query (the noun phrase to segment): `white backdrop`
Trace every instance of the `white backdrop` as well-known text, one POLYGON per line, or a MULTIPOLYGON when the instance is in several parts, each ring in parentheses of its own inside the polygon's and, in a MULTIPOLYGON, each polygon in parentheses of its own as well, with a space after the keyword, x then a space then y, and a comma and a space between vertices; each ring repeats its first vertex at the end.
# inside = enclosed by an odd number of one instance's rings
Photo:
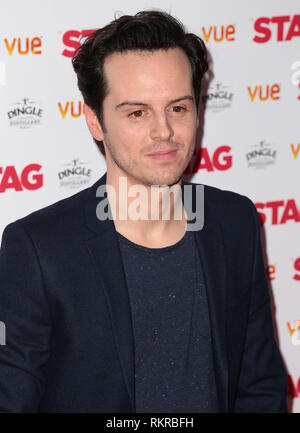
POLYGON ((242 193, 253 200, 262 216, 264 241, 274 309, 274 322, 279 345, 290 377, 289 398, 290 411, 300 412, 300 334, 292 329, 293 323, 300 318, 300 208, 299 185, 300 143, 300 0, 228 0, 150 1, 50 0, 37 0, 17 1, 1 0, 0 33, 0 235, 7 224, 31 212, 77 192, 95 182, 105 171, 105 161, 93 141, 85 124, 82 101, 71 63, 71 57, 84 31, 102 27, 113 19, 115 13, 133 14, 144 8, 159 8, 170 12, 184 23, 189 31, 196 33, 205 40, 211 59, 211 66, 202 95, 202 127, 198 137, 202 147, 201 159, 198 149, 188 169, 188 180, 242 193))

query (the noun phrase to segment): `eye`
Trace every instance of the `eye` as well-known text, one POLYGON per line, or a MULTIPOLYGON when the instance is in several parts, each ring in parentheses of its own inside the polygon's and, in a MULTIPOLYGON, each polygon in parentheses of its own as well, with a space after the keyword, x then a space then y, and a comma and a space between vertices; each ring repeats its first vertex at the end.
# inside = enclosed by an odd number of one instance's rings
POLYGON ((142 117, 142 116, 144 112, 144 110, 137 110, 133 112, 128 116, 131 117, 138 118, 142 117))
POLYGON ((171 108, 173 111, 173 112, 178 113, 180 113, 186 111, 186 109, 184 107, 180 106, 175 106, 171 108))

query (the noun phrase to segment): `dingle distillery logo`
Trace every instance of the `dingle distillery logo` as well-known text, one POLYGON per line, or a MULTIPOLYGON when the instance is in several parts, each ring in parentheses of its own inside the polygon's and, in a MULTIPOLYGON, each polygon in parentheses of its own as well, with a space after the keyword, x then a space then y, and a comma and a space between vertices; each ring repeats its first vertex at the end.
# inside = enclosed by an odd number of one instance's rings
POLYGON ((84 186, 88 186, 90 183, 92 170, 88 167, 88 163, 82 162, 78 159, 74 159, 69 163, 63 164, 63 169, 58 173, 58 177, 60 182, 60 186, 69 189, 78 189, 84 186))
POLYGON ((219 112, 225 110, 223 109, 231 108, 234 94, 233 93, 228 86, 225 85, 220 82, 216 82, 216 84, 211 85, 208 90, 207 94, 202 96, 202 101, 206 106, 206 108, 214 112, 219 112))
POLYGON ((22 128, 20 129, 30 128, 34 126, 40 125, 43 114, 43 110, 40 106, 38 102, 30 100, 31 99, 27 97, 18 102, 10 104, 13 106, 7 113, 8 118, 10 126, 13 127, 22 128))
POLYGON ((261 140, 258 144, 252 145, 252 150, 246 153, 246 159, 248 164, 248 168, 250 167, 258 169, 264 169, 269 166, 275 164, 276 160, 277 150, 275 149, 273 144, 268 143, 264 140, 261 140))

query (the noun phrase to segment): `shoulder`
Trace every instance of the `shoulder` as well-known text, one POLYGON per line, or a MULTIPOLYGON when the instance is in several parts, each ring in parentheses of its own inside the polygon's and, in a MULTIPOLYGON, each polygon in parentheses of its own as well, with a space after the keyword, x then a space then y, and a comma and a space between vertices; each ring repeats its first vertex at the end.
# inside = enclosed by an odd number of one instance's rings
POLYGON ((74 231, 83 225, 84 219, 84 206, 85 198, 89 191, 93 187, 89 187, 67 198, 58 201, 52 204, 42 208, 12 222, 6 226, 3 233, 3 237, 8 234, 23 231, 30 235, 42 235, 46 238, 56 237, 60 234, 74 233, 74 231))

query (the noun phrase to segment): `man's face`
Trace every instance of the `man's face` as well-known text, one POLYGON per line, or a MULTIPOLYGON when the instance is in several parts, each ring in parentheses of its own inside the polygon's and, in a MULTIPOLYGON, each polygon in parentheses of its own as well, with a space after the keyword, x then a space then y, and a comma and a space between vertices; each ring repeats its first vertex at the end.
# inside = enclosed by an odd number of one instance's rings
POLYGON ((106 59, 104 65, 104 70, 108 85, 108 93, 103 102, 103 115, 106 131, 102 132, 106 153, 107 170, 113 176, 125 176, 133 183, 148 185, 173 185, 180 180, 192 156, 195 145, 197 122, 197 117, 194 94, 192 84, 192 74, 189 60, 183 51, 178 48, 159 50, 152 52, 129 51, 125 53, 115 53, 106 59), (164 152, 173 150, 170 154, 149 155, 158 152, 164 152))

